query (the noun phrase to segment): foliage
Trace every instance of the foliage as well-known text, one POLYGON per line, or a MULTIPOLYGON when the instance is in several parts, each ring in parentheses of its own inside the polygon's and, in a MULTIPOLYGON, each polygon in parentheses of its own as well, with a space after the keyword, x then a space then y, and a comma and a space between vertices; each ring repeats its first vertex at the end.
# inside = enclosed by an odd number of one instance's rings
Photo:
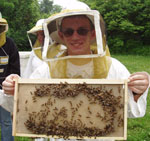
MULTIPOLYGON (((57 11, 60 11, 60 7, 56 5, 53 8, 53 1, 51 1, 47 4, 46 2, 45 5, 40 5, 39 1, 37 0, 0 0, 0 10, 2 14, 3 18, 5 18, 8 22, 9 26, 9 30, 7 34, 7 35, 14 39, 14 40, 17 45, 18 49, 24 51, 31 50, 31 48, 28 41, 27 35, 27 31, 29 30, 35 25, 36 21, 42 18, 46 18, 52 14, 57 11), (50 11, 46 11, 48 12, 46 14, 45 11, 41 11, 39 10, 44 10, 44 6, 45 6, 45 10, 49 8, 50 6, 50 11), (43 9, 40 8, 43 7, 43 9)), ((47 0, 44 0, 43 3, 46 1, 47 0)))
POLYGON ((53 1, 51 0, 43 0, 42 2, 41 0, 40 6, 40 10, 43 14, 44 13, 48 14, 49 17, 49 14, 52 14, 56 12, 60 12, 61 11, 61 7, 58 5, 53 5, 53 1))
POLYGON ((14 6, 9 12, 8 7, 5 7, 5 3, 4 1, 3 6, 4 12, 2 9, 1 11, 3 15, 3 17, 7 19, 9 26, 8 36, 12 37, 17 45, 20 51, 21 50, 28 50, 30 49, 30 45, 29 45, 26 32, 32 27, 40 16, 38 1, 36 0, 19 0, 11 2, 8 0, 4 0, 8 2, 6 3, 12 3, 10 4, 14 6), (5 14, 5 9, 7 9, 7 11, 5 14))
POLYGON ((41 0, 43 1, 39 1, 40 10, 41 16, 41 18, 47 18, 53 14, 57 13, 61 11, 61 6, 57 5, 54 5, 52 0, 41 0))
POLYGON ((150 33, 150 7, 150 1, 148 0, 81 0, 88 4, 91 8, 92 9, 98 10, 104 18, 105 21, 107 26, 108 42, 109 47, 112 52, 117 53, 137 54, 150 55, 149 51, 150 45, 150 39, 149 41, 150 33))
POLYGON ((7 15, 11 12, 12 12, 15 6, 15 4, 19 1, 17 0, 8 1, 6 0, 1 0, 0 3, 0 12, 6 13, 4 14, 7 15), (8 9, 9 9, 9 10, 8 11, 8 9))

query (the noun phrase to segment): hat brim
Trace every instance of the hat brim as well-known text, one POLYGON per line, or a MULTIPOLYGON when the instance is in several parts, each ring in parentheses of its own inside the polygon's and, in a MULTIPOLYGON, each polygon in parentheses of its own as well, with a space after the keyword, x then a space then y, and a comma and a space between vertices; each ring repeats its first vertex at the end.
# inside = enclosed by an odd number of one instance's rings
POLYGON ((28 35, 29 33, 36 34, 37 31, 43 30, 42 26, 34 26, 31 30, 27 31, 28 35))
POLYGON ((4 18, 0 18, 0 24, 8 24, 6 20, 4 18))

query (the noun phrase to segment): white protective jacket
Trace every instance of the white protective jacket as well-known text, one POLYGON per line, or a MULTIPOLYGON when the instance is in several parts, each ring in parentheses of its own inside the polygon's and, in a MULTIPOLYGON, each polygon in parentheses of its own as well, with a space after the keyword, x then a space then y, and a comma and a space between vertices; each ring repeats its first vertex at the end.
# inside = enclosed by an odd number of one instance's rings
POLYGON ((29 78, 32 74, 38 67, 42 65, 43 61, 38 58, 35 54, 34 51, 31 51, 31 52, 27 65, 25 69, 22 77, 25 78, 29 78))

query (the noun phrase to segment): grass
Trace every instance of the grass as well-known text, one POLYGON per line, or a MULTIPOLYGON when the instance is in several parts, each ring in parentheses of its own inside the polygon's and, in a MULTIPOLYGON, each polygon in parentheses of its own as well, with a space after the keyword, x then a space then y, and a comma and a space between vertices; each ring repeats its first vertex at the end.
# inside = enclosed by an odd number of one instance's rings
MULTIPOLYGON (((150 141, 150 95, 148 95, 147 102, 147 106, 146 115, 142 118, 132 119, 128 119, 128 128, 127 137, 127 141, 150 141)), ((117 59, 123 63, 128 69, 131 73, 141 71, 145 71, 149 73, 150 73, 150 56, 144 56, 126 55, 113 55, 111 56, 117 59)), ((31 138, 19 137, 15 137, 15 141, 32 141, 32 139, 31 138)))
POLYGON ((130 72, 131 73, 141 71, 145 71, 149 73, 150 73, 150 56, 144 56, 128 55, 113 55, 111 56, 119 60, 120 61, 127 67, 130 72))

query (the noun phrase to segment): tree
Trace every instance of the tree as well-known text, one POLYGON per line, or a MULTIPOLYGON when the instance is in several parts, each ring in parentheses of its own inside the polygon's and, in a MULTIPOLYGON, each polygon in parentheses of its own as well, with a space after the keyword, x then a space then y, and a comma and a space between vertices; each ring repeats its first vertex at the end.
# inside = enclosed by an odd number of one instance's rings
POLYGON ((31 48, 28 41, 27 35, 27 31, 31 29, 36 23, 36 21, 42 18, 46 18, 50 16, 52 14, 61 10, 61 7, 56 5, 54 7, 53 5, 53 1, 45 0, 40 3, 39 0, 0 0, 0 12, 2 12, 2 16, 6 19, 9 25, 9 29, 7 35, 13 38, 19 49, 20 50, 31 50, 31 48), (48 13, 45 13, 46 12, 48 13))
POLYGON ((150 54, 149 49, 150 51, 150 39, 149 41, 150 33, 150 7, 150 1, 148 0, 81 0, 83 1, 89 5, 92 9, 95 9, 99 11, 104 18, 105 21, 107 26, 108 40, 108 44, 113 52, 122 53, 134 53, 141 54, 143 51, 143 55, 146 54, 150 54))
POLYGON ((49 14, 54 14, 52 13, 60 12, 61 11, 61 7, 58 5, 53 5, 53 1, 51 0, 42 0, 40 3, 40 11, 43 13, 48 14, 49 17, 49 14))
POLYGON ((11 13, 15 7, 15 4, 19 1, 17 0, 8 1, 6 0, 0 0, 0 12, 2 12, 3 16, 4 17, 8 17, 6 16, 10 14, 8 13, 11 13), (9 10, 8 11, 8 9, 9 9, 9 10))
POLYGON ((40 11, 43 13, 47 13, 48 15, 51 11, 53 7, 52 4, 53 6, 53 1, 47 0, 43 0, 42 2, 41 0, 40 7, 40 11))
POLYGON ((40 12, 38 2, 37 0, 14 0, 10 2, 9 0, 5 0, 1 6, 1 11, 4 17, 8 22, 9 25, 8 36, 12 37, 15 41, 19 50, 30 50, 30 46, 27 37, 27 31, 31 29, 31 27, 33 27, 40 16, 40 12))

